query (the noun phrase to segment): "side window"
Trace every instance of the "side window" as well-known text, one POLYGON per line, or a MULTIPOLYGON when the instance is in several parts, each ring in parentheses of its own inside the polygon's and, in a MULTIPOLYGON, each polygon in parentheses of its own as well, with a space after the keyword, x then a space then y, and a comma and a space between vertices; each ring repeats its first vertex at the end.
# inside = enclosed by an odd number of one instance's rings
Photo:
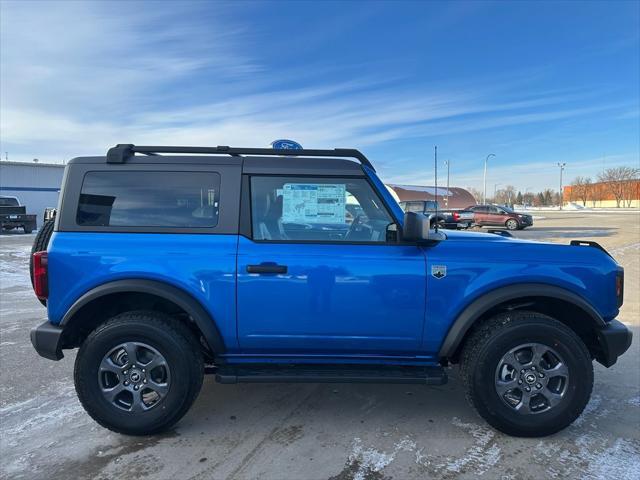
POLYGON ((375 192, 366 180, 350 178, 329 178, 254 176, 251 180, 251 203, 253 239, 264 241, 280 241, 373 242, 385 243, 387 226, 394 222, 375 192))
POLYGON ((414 212, 423 213, 424 211, 424 203, 422 202, 407 202, 404 211, 407 212, 414 212))
POLYGON ((489 207, 488 208, 488 212, 491 214, 499 214, 501 213, 499 209, 497 207, 491 206, 489 207))
POLYGON ((218 223, 220 175, 212 172, 193 172, 102 171, 87 173, 83 181, 76 218, 78 226, 125 227, 196 228, 214 227, 218 223))

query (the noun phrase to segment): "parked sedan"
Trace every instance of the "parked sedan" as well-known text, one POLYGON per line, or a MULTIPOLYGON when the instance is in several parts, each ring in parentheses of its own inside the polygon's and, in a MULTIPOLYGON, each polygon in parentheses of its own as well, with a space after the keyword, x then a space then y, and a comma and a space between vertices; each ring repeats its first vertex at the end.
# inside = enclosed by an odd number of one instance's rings
POLYGON ((533 217, 530 215, 518 213, 507 207, 491 205, 478 205, 467 208, 474 212, 474 221, 477 226, 492 226, 505 227, 509 230, 516 230, 525 228, 533 225, 533 217))

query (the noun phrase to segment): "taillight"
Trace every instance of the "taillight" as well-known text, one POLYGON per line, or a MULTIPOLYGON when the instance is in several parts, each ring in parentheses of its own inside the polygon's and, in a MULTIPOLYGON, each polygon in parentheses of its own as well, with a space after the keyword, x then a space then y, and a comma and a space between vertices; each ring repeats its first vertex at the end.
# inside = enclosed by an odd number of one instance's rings
POLYGON ((33 285, 36 296, 41 300, 47 299, 48 295, 48 277, 47 273, 48 261, 47 251, 33 252, 33 285))
POLYGON ((617 303, 618 307, 622 306, 623 302, 624 290, 624 271, 621 270, 617 272, 616 279, 616 293, 617 303))
POLYGON ((454 221, 458 221, 460 218, 460 214, 457 212, 453 212, 453 217, 454 221))

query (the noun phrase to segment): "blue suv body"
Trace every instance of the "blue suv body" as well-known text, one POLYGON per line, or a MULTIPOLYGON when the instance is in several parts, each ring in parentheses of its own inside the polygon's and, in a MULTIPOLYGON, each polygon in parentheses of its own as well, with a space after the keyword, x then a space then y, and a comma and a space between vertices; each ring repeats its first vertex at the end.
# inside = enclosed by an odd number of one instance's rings
POLYGON ((47 251, 34 253, 33 281, 37 296, 47 305, 48 320, 30 333, 36 351, 49 359, 61 359, 64 349, 80 347, 75 366, 76 389, 85 408, 101 425, 126 434, 148 434, 167 428, 185 413, 197 395, 205 372, 215 373, 219 383, 314 381, 376 382, 444 384, 447 366, 459 363, 471 403, 491 425, 510 434, 532 436, 547 435, 571 423, 587 404, 593 380, 592 359, 610 367, 631 343, 631 333, 615 318, 622 302, 623 270, 600 246, 586 241, 563 245, 521 241, 504 235, 429 230, 429 218, 415 213, 404 214, 364 155, 355 150, 290 150, 118 146, 105 157, 75 158, 66 167, 58 215, 47 251))

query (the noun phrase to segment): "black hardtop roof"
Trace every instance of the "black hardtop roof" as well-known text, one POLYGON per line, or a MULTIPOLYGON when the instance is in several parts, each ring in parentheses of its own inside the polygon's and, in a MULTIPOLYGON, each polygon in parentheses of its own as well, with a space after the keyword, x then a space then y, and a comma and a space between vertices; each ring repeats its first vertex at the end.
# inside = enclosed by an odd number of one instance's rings
POLYGON ((287 174, 302 174, 321 175, 326 173, 341 175, 363 175, 362 164, 375 171, 368 159, 359 150, 347 149, 321 150, 288 150, 264 148, 242 148, 221 146, 215 147, 136 146, 120 144, 110 149, 106 156, 78 157, 71 160, 68 164, 105 164, 112 165, 135 164, 165 164, 234 165, 242 166, 244 173, 287 174), (169 153, 172 155, 161 155, 161 153, 169 153), (358 163, 349 159, 356 159, 358 163), (143 155, 134 155, 139 152, 143 155))

